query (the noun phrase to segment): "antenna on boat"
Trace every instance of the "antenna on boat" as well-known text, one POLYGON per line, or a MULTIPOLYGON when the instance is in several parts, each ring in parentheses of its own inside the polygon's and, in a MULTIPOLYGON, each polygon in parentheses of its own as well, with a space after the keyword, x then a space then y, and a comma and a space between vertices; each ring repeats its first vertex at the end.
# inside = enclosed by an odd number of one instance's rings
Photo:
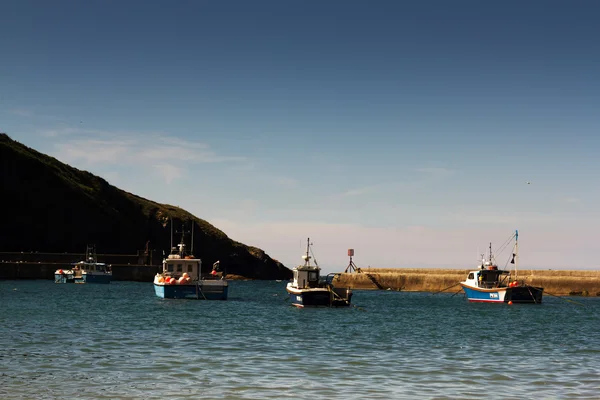
POLYGON ((176 234, 181 233, 181 239, 179 244, 177 245, 180 256, 182 257, 186 254, 185 247, 186 247, 185 242, 185 234, 190 232, 185 230, 185 224, 182 220, 181 227, 181 231, 177 231, 175 232, 176 234))
POLYGON ((170 221, 171 228, 170 243, 170 250, 174 249, 173 248, 173 219, 171 216, 170 221))

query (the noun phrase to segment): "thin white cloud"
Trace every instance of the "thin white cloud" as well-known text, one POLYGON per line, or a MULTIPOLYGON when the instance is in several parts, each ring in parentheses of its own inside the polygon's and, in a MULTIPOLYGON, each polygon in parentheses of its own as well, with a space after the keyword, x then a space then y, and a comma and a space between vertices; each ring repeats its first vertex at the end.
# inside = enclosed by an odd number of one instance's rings
POLYGON ((208 145, 201 142, 189 141, 163 134, 141 134, 98 131, 68 128, 62 130, 44 131, 45 135, 60 139, 54 144, 55 156, 66 162, 87 167, 113 167, 124 166, 130 168, 152 169, 167 183, 171 183, 186 176, 187 168, 195 164, 208 163, 241 162, 245 157, 227 156, 220 155, 208 145))
MULTIPOLYGON (((418 185, 420 182, 412 182, 386 182, 351 188, 339 193, 329 196, 332 198, 348 198, 369 195, 378 192, 402 189, 402 188, 406 189, 410 186, 418 185)), ((440 179, 453 174, 454 171, 444 168, 416 168, 412 170, 421 173, 430 179, 440 179)))
POLYGON ((167 184, 169 184, 176 180, 181 179, 185 176, 185 171, 181 168, 174 165, 165 163, 160 163, 162 164, 157 164, 153 166, 158 175, 162 177, 167 184))
POLYGON ((272 183, 281 186, 289 188, 295 188, 299 186, 299 184, 298 180, 290 177, 274 176, 272 177, 267 177, 272 183))
POLYGON ((432 178, 442 178, 453 174, 455 172, 454 171, 446 168, 432 167, 426 167, 422 168, 418 168, 412 169, 416 172, 422 173, 432 178))
POLYGON ((326 197, 331 200, 335 200, 345 198, 350 198, 362 196, 366 196, 374 194, 380 194, 393 192, 399 190, 405 189, 411 186, 412 184, 407 182, 401 181, 396 182, 383 182, 369 185, 353 187, 341 192, 333 194, 326 197))
POLYGON ((130 164, 136 156, 133 154, 128 155, 137 142, 130 140, 106 140, 84 139, 77 139, 68 142, 56 143, 55 146, 60 157, 71 162, 77 162, 82 161, 87 164, 111 163, 114 164, 130 164))
POLYGON ((8 110, 9 113, 15 115, 23 117, 31 117, 35 116, 35 114, 33 110, 25 108, 13 108, 8 110))
POLYGON ((366 194, 367 194, 373 191, 373 187, 363 187, 359 188, 356 188, 348 190, 344 192, 339 195, 341 197, 351 197, 360 196, 366 194))
POLYGON ((476 212, 470 213, 465 212, 461 213, 453 213, 448 215, 447 219, 466 224, 501 225, 517 226, 517 225, 525 223, 551 223, 559 220, 558 216, 549 214, 528 212, 530 213, 486 213, 476 212))
POLYGON ((79 129, 75 128, 65 127, 66 128, 54 129, 46 129, 38 131, 41 136, 46 137, 52 138, 68 136, 86 136, 93 137, 110 135, 110 132, 105 132, 93 130, 79 129))
POLYGON ((58 116, 45 114, 37 112, 34 108, 28 107, 16 107, 5 110, 11 114, 24 118, 46 121, 51 121, 55 123, 67 123, 66 119, 58 116))

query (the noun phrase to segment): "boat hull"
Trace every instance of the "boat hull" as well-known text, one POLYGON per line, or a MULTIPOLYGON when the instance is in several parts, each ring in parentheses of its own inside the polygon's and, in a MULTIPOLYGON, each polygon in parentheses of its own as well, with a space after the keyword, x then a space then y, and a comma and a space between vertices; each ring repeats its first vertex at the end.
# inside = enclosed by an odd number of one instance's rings
POLYGON ((92 275, 84 274, 80 276, 75 276, 72 274, 55 274, 55 283, 77 283, 81 284, 85 283, 98 284, 109 284, 112 280, 112 275, 102 275, 96 274, 92 275))
POLYGON ((83 274, 82 277, 82 283, 106 284, 107 284, 111 283, 112 279, 112 275, 110 274, 83 274))
POLYGON ((55 283, 74 283, 75 281, 73 274, 55 274, 55 283))
POLYGON ((158 297, 172 299, 187 299, 210 300, 226 300, 228 296, 228 285, 223 281, 214 281, 215 283, 209 281, 196 284, 184 284, 168 285, 155 283, 154 285, 155 293, 158 297))
POLYGON ((500 303, 506 303, 510 302, 515 303, 523 303, 542 304, 543 288, 526 285, 513 287, 505 287, 489 289, 475 287, 461 283, 461 285, 469 302, 500 303))
POLYGON ((321 288, 301 289, 289 288, 288 286, 287 290, 292 305, 300 308, 307 307, 348 307, 351 303, 352 292, 348 289, 333 289, 321 288))

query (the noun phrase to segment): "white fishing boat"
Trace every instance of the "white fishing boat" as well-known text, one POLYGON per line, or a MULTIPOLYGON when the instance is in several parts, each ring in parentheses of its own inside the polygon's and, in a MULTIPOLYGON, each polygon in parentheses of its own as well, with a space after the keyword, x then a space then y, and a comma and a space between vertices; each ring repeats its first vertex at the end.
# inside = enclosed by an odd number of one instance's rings
POLYGON ((70 268, 66 269, 59 269, 55 271, 55 283, 96 283, 107 284, 112 281, 112 270, 109 264, 98 262, 97 259, 96 250, 94 245, 87 245, 86 254, 84 260, 71 264, 70 268))
POLYGON ((518 230, 509 240, 515 239, 511 262, 515 266, 514 271, 514 275, 508 270, 503 270, 499 269, 492 253, 492 244, 490 243, 488 260, 482 254, 482 260, 477 270, 470 271, 465 281, 460 283, 469 302, 506 303, 528 303, 541 304, 544 288, 532 286, 517 278, 518 242, 518 230))
POLYGON ((293 271, 293 280, 287 284, 286 289, 290 297, 291 303, 297 307, 346 307, 350 306, 352 291, 348 288, 335 288, 332 283, 333 277, 337 274, 329 274, 323 280, 320 276, 321 269, 315 259, 314 266, 311 262, 310 238, 308 239, 306 253, 303 257, 305 263, 294 268, 293 271))

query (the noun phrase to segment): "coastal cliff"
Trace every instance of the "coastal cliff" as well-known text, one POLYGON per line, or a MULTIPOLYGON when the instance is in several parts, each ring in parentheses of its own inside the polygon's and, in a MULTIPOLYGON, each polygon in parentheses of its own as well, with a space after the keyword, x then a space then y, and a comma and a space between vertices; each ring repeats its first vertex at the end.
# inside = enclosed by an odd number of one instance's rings
POLYGON ((263 250, 234 241, 218 228, 180 208, 165 204, 160 204, 112 186, 105 180, 88 172, 79 170, 13 140, 7 135, 0 132, 0 196, 3 200, 2 228, 0 232, 0 252, 80 253, 90 244, 95 244, 99 253, 129 254, 141 251, 156 254, 161 257, 154 257, 153 264, 159 264, 164 250, 168 254, 171 242, 171 222, 178 231, 182 227, 189 232, 193 229, 193 246, 195 255, 203 259, 203 264, 208 267, 218 260, 228 274, 251 279, 289 279, 293 273, 278 261, 271 258, 263 250))

